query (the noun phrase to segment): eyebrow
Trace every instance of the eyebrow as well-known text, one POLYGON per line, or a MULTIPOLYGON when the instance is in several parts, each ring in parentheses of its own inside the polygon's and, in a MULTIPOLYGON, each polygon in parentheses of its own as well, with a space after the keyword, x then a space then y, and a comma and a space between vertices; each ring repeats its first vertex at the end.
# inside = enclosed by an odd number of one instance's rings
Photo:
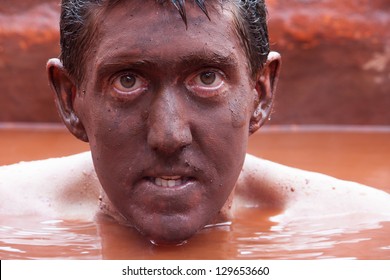
POLYGON ((237 65, 237 61, 236 57, 232 54, 226 56, 214 52, 212 53, 208 53, 202 52, 197 54, 193 54, 186 56, 179 57, 180 63, 181 64, 185 66, 190 66, 194 65, 207 66, 211 65, 212 66, 219 66, 224 67, 233 66, 237 65))
MULTIPOLYGON (((139 59, 137 55, 132 55, 130 52, 125 54, 121 54, 114 56, 110 56, 101 60, 97 62, 97 77, 101 77, 105 74, 113 71, 118 70, 125 68, 134 69, 140 69, 144 68, 153 69, 158 69, 159 67, 158 59, 139 59)), ((183 67, 190 68, 195 66, 198 67, 204 67, 208 66, 213 67, 219 67, 224 68, 237 66, 238 62, 236 56, 232 53, 225 55, 214 52, 200 51, 202 52, 193 53, 185 56, 181 56, 177 57, 179 67, 183 67)))
POLYGON ((119 69, 123 69, 123 67, 136 68, 157 67, 157 64, 153 62, 145 60, 137 60, 132 56, 125 55, 121 56, 118 56, 113 58, 111 57, 102 60, 97 63, 97 77, 100 77, 105 74, 113 71, 119 69))

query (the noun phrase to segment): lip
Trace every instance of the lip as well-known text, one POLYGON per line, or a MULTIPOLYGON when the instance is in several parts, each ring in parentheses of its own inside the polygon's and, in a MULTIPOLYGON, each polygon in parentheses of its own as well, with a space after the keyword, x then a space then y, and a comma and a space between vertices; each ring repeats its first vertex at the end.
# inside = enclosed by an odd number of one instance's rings
POLYGON ((157 191, 161 194, 166 192, 166 194, 185 190, 192 187, 199 182, 193 177, 175 175, 177 176, 168 176, 148 176, 141 179, 137 187, 141 187, 145 190, 152 189, 150 190, 157 191), (175 180, 165 180, 168 178, 178 178, 175 180), (174 181, 174 183, 171 182, 174 181))
POLYGON ((162 162, 152 162, 144 163, 135 170, 132 170, 133 174, 139 175, 126 183, 129 201, 132 208, 142 209, 142 213, 171 216, 179 215, 188 215, 188 213, 196 210, 207 195, 213 188, 206 183, 210 181, 210 175, 196 165, 183 160, 176 160, 176 165, 168 164, 171 162, 160 163, 162 162), (181 180, 181 183, 170 187, 164 186, 155 182, 156 178, 168 180, 181 180))
POLYGON ((133 195, 134 203, 142 205, 143 210, 149 213, 158 213, 164 215, 171 215, 181 213, 181 214, 186 213, 195 208, 200 202, 202 197, 204 196, 205 190, 204 186, 197 180, 189 180, 178 186, 170 187, 163 187, 156 184, 148 178, 144 178, 135 185, 135 189, 133 195))
POLYGON ((165 176, 150 177, 143 178, 153 184, 157 187, 161 188, 174 189, 181 189, 189 186, 191 182, 195 180, 193 177, 181 176, 177 175, 171 176, 163 175, 165 176))
POLYGON ((144 168, 137 180, 139 185, 143 185, 146 187, 150 187, 171 190, 178 190, 186 188, 203 181, 206 174, 199 168, 196 167, 196 166, 184 164, 178 164, 174 167, 170 166, 162 166, 158 164, 152 164, 150 168, 144 168))

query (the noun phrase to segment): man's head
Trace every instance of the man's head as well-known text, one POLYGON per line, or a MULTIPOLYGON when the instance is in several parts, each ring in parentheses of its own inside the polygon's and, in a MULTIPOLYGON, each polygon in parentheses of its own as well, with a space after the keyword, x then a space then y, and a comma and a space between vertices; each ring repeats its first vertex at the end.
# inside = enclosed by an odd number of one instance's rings
MULTIPOLYGON (((206 3, 207 16, 195 3, 186 3, 186 17, 176 11, 175 6, 163 1, 124 1, 101 1, 100 6, 89 6, 87 12, 92 16, 85 32, 91 32, 93 38, 80 41, 86 46, 78 46, 63 43, 62 63, 55 59, 48 62, 49 78, 55 93, 57 106, 65 124, 76 137, 89 142, 97 175, 110 202, 128 223, 152 240, 159 243, 184 241, 207 224, 226 220, 232 200, 232 193, 244 161, 248 136, 259 128, 270 113, 280 57, 274 53, 269 54, 266 63, 263 56, 256 57, 257 63, 252 63, 248 45, 243 37, 245 32, 237 29, 239 25, 237 14, 243 12, 236 2, 222 1, 210 1, 206 3), (73 54, 66 55, 65 48, 78 52, 84 59, 79 58, 81 75, 76 77, 79 70, 71 70, 73 54), (187 29, 183 21, 184 17, 187 22, 187 29)), ((172 1, 177 4, 185 1, 172 1)))

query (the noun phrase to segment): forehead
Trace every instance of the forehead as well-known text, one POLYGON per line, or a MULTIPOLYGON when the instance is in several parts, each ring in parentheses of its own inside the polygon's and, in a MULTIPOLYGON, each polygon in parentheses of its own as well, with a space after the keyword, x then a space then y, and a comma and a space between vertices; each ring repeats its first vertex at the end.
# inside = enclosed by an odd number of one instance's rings
POLYGON ((156 1, 121 1, 117 4, 101 10, 99 14, 95 19, 98 24, 98 31, 93 43, 96 53, 95 59, 98 64, 108 58, 121 54, 140 55, 146 57, 152 57, 170 59, 174 59, 183 55, 198 55, 204 53, 213 53, 221 57, 231 57, 238 61, 245 60, 245 55, 233 25, 234 19, 233 13, 225 4, 223 8, 220 4, 209 5, 208 10, 211 21, 192 1, 186 4, 188 27, 184 23, 175 7, 168 2, 161 4, 156 1))

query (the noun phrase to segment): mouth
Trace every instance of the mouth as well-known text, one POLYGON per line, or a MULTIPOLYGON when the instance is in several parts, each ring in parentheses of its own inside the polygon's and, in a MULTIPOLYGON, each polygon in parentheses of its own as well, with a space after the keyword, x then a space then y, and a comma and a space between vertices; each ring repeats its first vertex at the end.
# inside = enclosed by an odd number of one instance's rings
POLYGON ((191 177, 186 177, 175 175, 177 176, 167 176, 151 177, 147 177, 146 179, 155 185, 162 188, 177 188, 184 187, 189 182, 193 181, 195 179, 191 177))
POLYGON ((143 208, 150 213, 158 213, 161 215, 171 215, 181 213, 187 213, 196 207, 193 205, 199 205, 200 199, 203 195, 205 191, 204 186, 194 177, 187 176, 182 174, 176 174, 162 175, 161 173, 153 176, 144 177, 136 187, 132 197, 138 197, 136 203, 142 205, 143 208))

